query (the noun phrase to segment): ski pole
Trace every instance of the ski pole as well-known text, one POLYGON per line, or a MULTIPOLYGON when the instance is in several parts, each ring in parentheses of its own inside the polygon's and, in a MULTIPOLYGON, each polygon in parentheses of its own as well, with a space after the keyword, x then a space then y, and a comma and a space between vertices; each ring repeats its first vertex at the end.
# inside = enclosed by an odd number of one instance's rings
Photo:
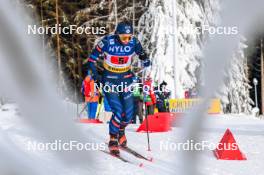
MULTIPOLYGON (((149 130, 148 119, 148 115, 146 112, 146 121, 147 135, 148 147, 148 151, 151 151, 150 147, 150 143, 149 130)), ((146 105, 145 104, 145 106, 146 106, 146 105)))
MULTIPOLYGON (((145 102, 146 100, 146 95, 144 91, 144 90, 143 88, 143 93, 144 97, 143 100, 145 107, 145 118, 146 122, 147 134, 147 139, 148 147, 148 151, 151 151, 150 146, 150 142, 149 131, 148 116, 147 107, 145 102)), ((143 73, 143 78, 142 76, 143 82, 144 84, 145 80, 145 70, 143 73)))
POLYGON ((137 75, 145 71, 147 69, 145 68, 141 69, 138 71, 134 73, 137 74, 137 75))
POLYGON ((78 118, 81 118, 81 115, 84 111, 87 105, 87 104, 86 102, 83 108, 79 114, 78 113, 78 118))
POLYGON ((103 103, 103 99, 104 100, 103 98, 101 102, 99 105, 98 112, 96 118, 97 120, 99 118, 99 114, 100 114, 103 103))

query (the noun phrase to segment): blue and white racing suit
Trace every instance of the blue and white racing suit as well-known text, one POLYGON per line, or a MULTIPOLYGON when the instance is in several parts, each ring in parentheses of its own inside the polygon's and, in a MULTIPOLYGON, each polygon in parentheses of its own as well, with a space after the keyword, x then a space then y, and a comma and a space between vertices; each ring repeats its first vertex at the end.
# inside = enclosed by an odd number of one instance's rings
POLYGON ((106 86, 111 87, 116 87, 119 85, 124 85, 129 86, 133 81, 133 74, 131 71, 131 65, 133 57, 136 53, 142 61, 149 61, 147 56, 142 47, 141 43, 133 36, 128 44, 122 44, 119 40, 118 35, 107 35, 99 42, 93 50, 88 60, 90 69, 92 69, 93 75, 96 80, 98 76, 95 64, 98 60, 100 55, 103 55, 104 59, 103 61, 104 69, 102 78, 102 82, 104 86, 104 92, 113 113, 109 125, 109 134, 118 134, 120 127, 123 128, 127 126, 130 122, 134 114, 134 101, 132 92, 126 90, 121 92, 117 90, 112 91, 106 90, 106 86))

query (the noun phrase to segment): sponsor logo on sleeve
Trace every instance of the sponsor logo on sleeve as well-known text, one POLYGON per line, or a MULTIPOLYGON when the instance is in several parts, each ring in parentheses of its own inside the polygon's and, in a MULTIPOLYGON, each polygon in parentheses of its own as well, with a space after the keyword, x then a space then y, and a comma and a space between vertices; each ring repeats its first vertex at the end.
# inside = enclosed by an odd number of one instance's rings
POLYGON ((115 43, 114 39, 110 39, 110 45, 114 45, 115 43))

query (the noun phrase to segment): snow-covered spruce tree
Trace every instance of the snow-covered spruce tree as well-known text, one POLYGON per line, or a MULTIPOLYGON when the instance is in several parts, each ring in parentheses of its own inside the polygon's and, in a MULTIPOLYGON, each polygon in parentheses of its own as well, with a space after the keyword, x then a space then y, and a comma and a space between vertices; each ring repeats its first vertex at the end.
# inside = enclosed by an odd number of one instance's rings
POLYGON ((247 76, 248 67, 247 62, 244 51, 247 47, 247 46, 248 45, 244 44, 245 40, 246 39, 244 39, 240 42, 238 51, 233 55, 231 62, 231 69, 227 70, 226 72, 226 76, 225 83, 218 96, 221 100, 223 111, 223 112, 228 113, 244 113, 248 114, 250 113, 252 108, 251 104, 255 104, 254 103, 250 97, 250 88, 253 88, 249 85, 248 74, 247 76))
POLYGON ((199 85, 199 69, 201 64, 202 52, 202 47, 206 36, 201 32, 197 32, 197 28, 206 25, 210 25, 215 23, 218 9, 218 5, 217 1, 211 0, 200 1, 188 0, 178 0, 176 4, 176 8, 172 8, 175 0, 149 0, 147 4, 149 8, 140 19, 139 24, 139 37, 153 62, 152 73, 159 82, 164 80, 168 82, 169 88, 174 92, 174 85, 173 81, 177 80, 177 88, 176 86, 177 97, 182 98, 185 90, 192 89, 199 85), (177 54, 176 59, 176 78, 173 77, 173 53, 175 50, 177 54), (174 49, 173 41, 174 33, 176 33, 177 40, 176 46, 174 49), (173 22, 176 21, 177 25, 176 32, 173 27, 173 22), (173 17, 174 9, 176 9, 176 19, 173 17))
MULTIPOLYGON (((176 89, 177 95, 179 98, 183 97, 185 90, 195 88, 201 84, 200 73, 202 61, 202 48, 208 37, 202 33, 197 32, 195 28, 207 25, 214 26, 220 21, 219 14, 220 9, 218 1, 208 0, 203 1, 183 0, 178 0, 176 9, 177 19, 177 42, 176 48, 173 48, 173 20, 176 20, 173 17, 173 0, 149 0, 147 4, 149 8, 141 18, 139 24, 139 37, 150 56, 153 61, 152 73, 156 79, 160 81, 164 80, 168 82, 171 90, 174 90, 173 81, 174 81, 173 72, 173 57, 172 53, 175 49, 177 52, 176 68, 177 74, 176 81, 178 81, 176 89)), ((245 45, 241 42, 239 49, 234 55, 232 59, 232 65, 230 70, 228 70, 226 82, 218 96, 221 100, 223 111, 228 112, 239 113, 243 112, 248 113, 251 109, 252 100, 250 99, 249 92, 250 87, 247 78, 247 66, 244 54, 244 50, 245 45)))

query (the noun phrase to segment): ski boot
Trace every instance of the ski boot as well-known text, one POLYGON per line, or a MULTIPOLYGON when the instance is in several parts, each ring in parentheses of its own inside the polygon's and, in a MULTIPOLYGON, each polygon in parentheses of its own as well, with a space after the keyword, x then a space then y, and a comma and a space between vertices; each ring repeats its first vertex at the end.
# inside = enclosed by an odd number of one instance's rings
POLYGON ((127 141, 125 133, 125 128, 120 128, 119 132, 118 141, 120 146, 124 148, 128 147, 127 146, 127 141))
POLYGON ((116 135, 110 134, 110 140, 108 146, 110 153, 111 154, 115 156, 119 156, 120 154, 118 143, 118 136, 116 135))

